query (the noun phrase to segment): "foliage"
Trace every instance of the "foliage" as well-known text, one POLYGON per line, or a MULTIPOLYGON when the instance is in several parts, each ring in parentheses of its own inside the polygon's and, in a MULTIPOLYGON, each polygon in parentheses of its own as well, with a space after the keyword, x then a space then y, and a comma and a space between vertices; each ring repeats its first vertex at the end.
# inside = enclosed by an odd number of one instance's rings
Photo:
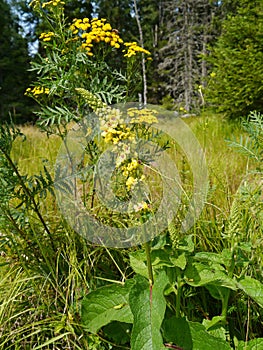
MULTIPOLYGON (((15 126, 5 124, 0 126, 0 219, 2 260, 0 298, 0 349, 10 350, 37 349, 107 349, 130 348, 134 350, 145 349, 229 349, 254 348, 262 344, 263 293, 262 266, 262 182, 252 182, 248 176, 235 195, 223 227, 212 217, 197 224, 208 229, 209 224, 220 236, 220 245, 213 250, 198 249, 206 237, 195 226, 186 234, 179 235, 180 211, 176 220, 168 223, 168 229, 150 241, 129 249, 107 248, 106 244, 89 243, 72 229, 59 213, 54 192, 61 188, 68 195, 73 191, 98 219, 114 228, 123 227, 129 234, 129 227, 146 221, 155 213, 159 192, 158 181, 154 182, 156 197, 136 204, 129 213, 117 215, 105 205, 100 205, 98 195, 94 191, 96 180, 107 181, 112 177, 113 189, 122 204, 131 197, 132 190, 144 185, 143 165, 150 167, 151 156, 146 151, 142 160, 138 155, 137 138, 159 142, 154 152, 169 148, 182 164, 180 171, 186 184, 191 182, 191 173, 184 159, 172 144, 150 128, 157 121, 157 108, 139 108, 129 105, 127 109, 107 106, 111 102, 129 98, 121 93, 124 86, 128 94, 135 81, 128 75, 109 69, 106 55, 116 49, 121 59, 127 59, 127 65, 134 63, 143 50, 135 43, 126 45, 124 53, 118 50, 125 43, 106 20, 82 18, 67 24, 64 14, 63 1, 41 2, 34 0, 32 6, 49 22, 51 30, 40 35, 46 52, 32 68, 38 73, 38 81, 26 90, 40 105, 38 127, 61 143, 54 173, 48 161, 43 164, 39 173, 22 172, 12 153, 12 148, 17 141, 26 142, 25 137, 15 126), (115 171, 111 174, 108 167, 99 178, 101 168, 95 164, 108 146, 122 151, 112 160, 115 171), (67 139, 72 125, 76 136, 85 140, 85 145, 82 149, 83 159, 75 156, 75 148, 70 149, 67 139), (78 133, 80 125, 85 130, 84 136, 78 133), (137 147, 132 149, 126 140, 137 147)), ((249 139, 237 147, 238 142, 232 141, 232 145, 253 159, 253 166, 262 181, 262 114, 254 112, 245 124, 249 139)), ((65 196, 62 204, 71 214, 77 203, 65 196)), ((200 125, 205 134, 208 121, 200 125)), ((105 201, 109 200, 107 193, 101 192, 105 201)), ((74 223, 78 223, 78 216, 73 215, 74 223)), ((186 203, 181 203, 182 212, 186 203)))
POLYGON ((147 51, 142 49, 136 44, 123 41, 120 36, 105 19, 76 19, 68 23, 65 17, 63 3, 60 3, 52 8, 52 4, 42 8, 39 2, 33 1, 32 6, 46 21, 50 28, 49 32, 43 32, 40 36, 45 53, 33 62, 32 70, 38 74, 38 84, 34 87, 28 89, 26 93, 33 96, 39 103, 43 103, 43 112, 39 111, 38 115, 41 125, 49 126, 55 124, 60 124, 60 120, 64 120, 64 123, 82 118, 85 107, 81 101, 76 97, 75 87, 85 88, 100 97, 105 103, 114 103, 133 98, 133 89, 137 88, 136 79, 137 53, 141 51, 151 54, 147 51), (120 71, 112 66, 111 59, 112 53, 121 51, 122 60, 127 71, 120 71), (62 115, 67 117, 61 119, 62 115), (48 102, 49 106, 44 106, 48 102))
POLYGON ((240 7, 236 15, 228 17, 225 21, 223 27, 223 31, 217 43, 213 48, 208 60, 212 65, 212 69, 206 93, 207 100, 214 105, 218 110, 223 112, 231 118, 245 116, 251 111, 255 110, 262 111, 262 91, 263 65, 262 44, 263 20, 262 5, 260 1, 245 3, 246 7, 240 7))
MULTIPOLYGON (((176 225, 170 225, 169 230, 151 243, 150 251, 154 285, 148 281, 148 261, 145 249, 138 248, 127 251, 108 250, 101 247, 89 246, 65 224, 56 211, 47 212, 42 206, 44 195, 52 208, 53 202, 43 188, 52 189, 52 183, 48 186, 45 173, 41 173, 41 183, 34 183, 39 176, 28 177, 15 175, 9 157, 12 145, 22 134, 14 129, 1 128, 1 181, 6 181, 1 186, 1 230, 2 250, 5 255, 4 263, 9 272, 1 280, 1 300, 5 300, 1 306, 1 349, 25 349, 34 346, 49 348, 54 345, 59 348, 66 346, 73 349, 106 349, 124 346, 137 349, 145 347, 155 349, 155 345, 163 339, 164 348, 198 349, 207 346, 228 349, 242 349, 245 345, 249 349, 261 345, 262 299, 262 237, 262 204, 259 200, 260 188, 249 181, 244 183, 236 195, 229 217, 225 224, 225 230, 221 232, 224 249, 217 248, 217 252, 197 251, 194 235, 178 238, 176 225), (51 241, 34 207, 33 197, 38 205, 42 215, 52 232, 53 250, 51 241), (140 336, 142 328, 144 336, 140 336), (14 316, 18 322, 13 322, 14 316)), ((243 139, 240 147, 245 155, 262 154, 261 117, 255 113, 244 123, 250 135, 251 144, 243 139)), ((237 148, 241 141, 231 141, 233 147, 237 148)))

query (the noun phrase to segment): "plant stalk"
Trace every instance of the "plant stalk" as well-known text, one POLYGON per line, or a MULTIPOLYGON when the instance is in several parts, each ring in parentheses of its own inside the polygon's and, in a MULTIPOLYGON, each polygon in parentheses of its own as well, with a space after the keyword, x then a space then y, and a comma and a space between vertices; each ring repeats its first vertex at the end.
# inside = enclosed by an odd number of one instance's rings
POLYGON ((176 303, 176 317, 179 318, 180 316, 181 297, 181 278, 180 269, 178 268, 176 268, 177 276, 177 286, 176 303))
POLYGON ((38 208, 38 206, 33 196, 30 192, 30 191, 25 184, 17 168, 13 162, 11 158, 8 153, 7 153, 2 149, 1 149, 12 168, 17 176, 20 184, 24 191, 24 192, 26 195, 32 202, 35 212, 40 220, 42 224, 50 239, 51 245, 53 250, 55 251, 55 247, 53 242, 51 233, 47 226, 45 221, 40 212, 38 208))
POLYGON ((144 244, 146 255, 147 262, 148 276, 150 285, 151 287, 154 283, 153 272, 151 260, 151 250, 149 242, 147 242, 144 244))

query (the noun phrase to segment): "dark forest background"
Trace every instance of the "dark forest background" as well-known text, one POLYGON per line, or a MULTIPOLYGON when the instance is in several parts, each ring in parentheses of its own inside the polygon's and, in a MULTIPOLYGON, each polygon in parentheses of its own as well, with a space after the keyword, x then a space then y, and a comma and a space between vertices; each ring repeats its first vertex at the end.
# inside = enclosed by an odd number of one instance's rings
MULTIPOLYGON (((124 40, 135 40, 142 44, 135 15, 135 6, 137 6, 140 24, 142 28, 144 47, 152 52, 153 60, 147 66, 147 103, 162 104, 167 108, 176 110, 182 108, 188 112, 196 112, 208 107, 231 118, 247 115, 251 110, 263 111, 263 2, 259 0, 225 0, 221 1, 201 0, 175 0, 171 1, 139 0, 108 1, 104 0, 94 1, 75 0, 66 2, 66 14, 69 19, 97 16, 107 18, 114 28, 120 32, 124 40)), ((29 121, 34 122, 35 117, 33 112, 38 108, 35 102, 23 94, 34 78, 30 68, 30 61, 36 60, 41 49, 37 39, 41 32, 45 30, 42 23, 35 15, 29 5, 30 1, 14 1, 0 0, 0 23, 1 27, 0 48, 0 115, 1 121, 12 119, 19 124, 29 121)))

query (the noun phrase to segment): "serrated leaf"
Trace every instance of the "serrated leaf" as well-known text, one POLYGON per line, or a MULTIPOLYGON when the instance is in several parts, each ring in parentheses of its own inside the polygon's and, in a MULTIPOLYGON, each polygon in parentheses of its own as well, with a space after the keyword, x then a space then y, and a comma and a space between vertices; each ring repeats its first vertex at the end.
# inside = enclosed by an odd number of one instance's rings
POLYGON ((99 288, 95 291, 91 292, 85 296, 82 302, 81 316, 82 322, 86 329, 92 333, 97 333, 99 329, 112 321, 118 321, 128 323, 133 323, 133 316, 130 309, 129 302, 129 293, 133 282, 129 280, 127 284, 127 281, 124 286, 117 284, 106 286, 99 288))
POLYGON ((248 276, 245 276, 243 279, 239 280, 238 284, 237 284, 239 288, 249 296, 262 307, 263 307, 263 284, 257 280, 252 278, 248 276))
POLYGON ((202 324, 194 322, 190 322, 183 318, 178 318, 174 317, 165 320, 163 325, 164 331, 165 340, 181 347, 185 350, 231 350, 230 345, 224 340, 216 337, 208 333, 205 328, 202 324))
POLYGON ((132 287, 129 298, 131 310, 134 317, 134 322, 131 339, 131 350, 159 350, 164 348, 163 343, 163 339, 160 330, 166 307, 166 302, 163 293, 165 287, 169 281, 164 271, 162 271, 157 276, 154 285, 150 288, 149 282, 144 278, 138 275, 136 279, 136 284, 132 287))

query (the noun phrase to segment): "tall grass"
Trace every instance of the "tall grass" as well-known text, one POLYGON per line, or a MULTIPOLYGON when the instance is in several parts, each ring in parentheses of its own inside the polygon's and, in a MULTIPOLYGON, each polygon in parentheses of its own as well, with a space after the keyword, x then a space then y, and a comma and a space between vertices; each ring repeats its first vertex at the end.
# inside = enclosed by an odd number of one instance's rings
MULTIPOLYGON (((111 341, 103 338, 104 334, 92 335, 86 333, 80 321, 81 314, 80 303, 85 294, 111 281, 121 282, 133 273, 129 265, 127 250, 108 249, 90 244, 68 227, 58 210, 54 199, 50 194, 40 204, 40 210, 47 224, 51 237, 49 237, 32 209, 26 210, 21 222, 16 228, 7 223, 5 227, 1 227, 2 254, 0 263, 0 350, 49 349, 119 349, 111 341)), ((248 170, 254 166, 247 158, 237 152, 227 144, 226 139, 237 139, 245 133, 239 124, 231 123, 211 114, 196 118, 190 118, 185 120, 199 141, 205 153, 208 166, 210 186, 207 202, 201 216, 191 231, 194 235, 197 250, 219 252, 231 246, 229 231, 238 232, 240 243, 247 243, 247 269, 251 276, 262 280, 261 270, 263 258, 262 253, 262 224, 258 216, 261 207, 258 195, 258 187, 251 178, 247 177, 248 170), (252 185, 249 187, 244 186, 244 179, 252 185), (247 192, 246 196, 241 195, 240 189, 247 192)), ((20 174, 30 176, 43 171, 43 163, 52 171, 60 143, 56 137, 48 137, 33 126, 26 126, 21 128, 26 137, 24 141, 20 138, 16 139, 11 152, 13 160, 17 163, 20 174)), ((259 328, 262 323, 262 311, 244 297, 235 295, 231 310, 236 328, 243 329, 244 315, 249 315, 250 321, 247 327, 256 336, 263 336, 259 328)), ((191 291, 186 289, 183 303, 188 303, 189 315, 196 315, 195 309, 198 303, 210 304, 207 293, 195 294, 196 299, 189 297, 191 291)), ((184 176, 184 158, 175 156, 180 174, 184 176)), ((246 333, 240 331, 240 338, 246 338, 246 333)))
POLYGON ((43 161, 48 161, 51 169, 55 161, 57 153, 61 144, 61 140, 57 137, 53 135, 49 137, 43 132, 42 132, 35 126, 29 125, 19 127, 20 131, 27 137, 24 139, 19 137, 14 143, 12 149, 12 156, 15 162, 17 163, 22 174, 34 175, 43 169, 43 161))

